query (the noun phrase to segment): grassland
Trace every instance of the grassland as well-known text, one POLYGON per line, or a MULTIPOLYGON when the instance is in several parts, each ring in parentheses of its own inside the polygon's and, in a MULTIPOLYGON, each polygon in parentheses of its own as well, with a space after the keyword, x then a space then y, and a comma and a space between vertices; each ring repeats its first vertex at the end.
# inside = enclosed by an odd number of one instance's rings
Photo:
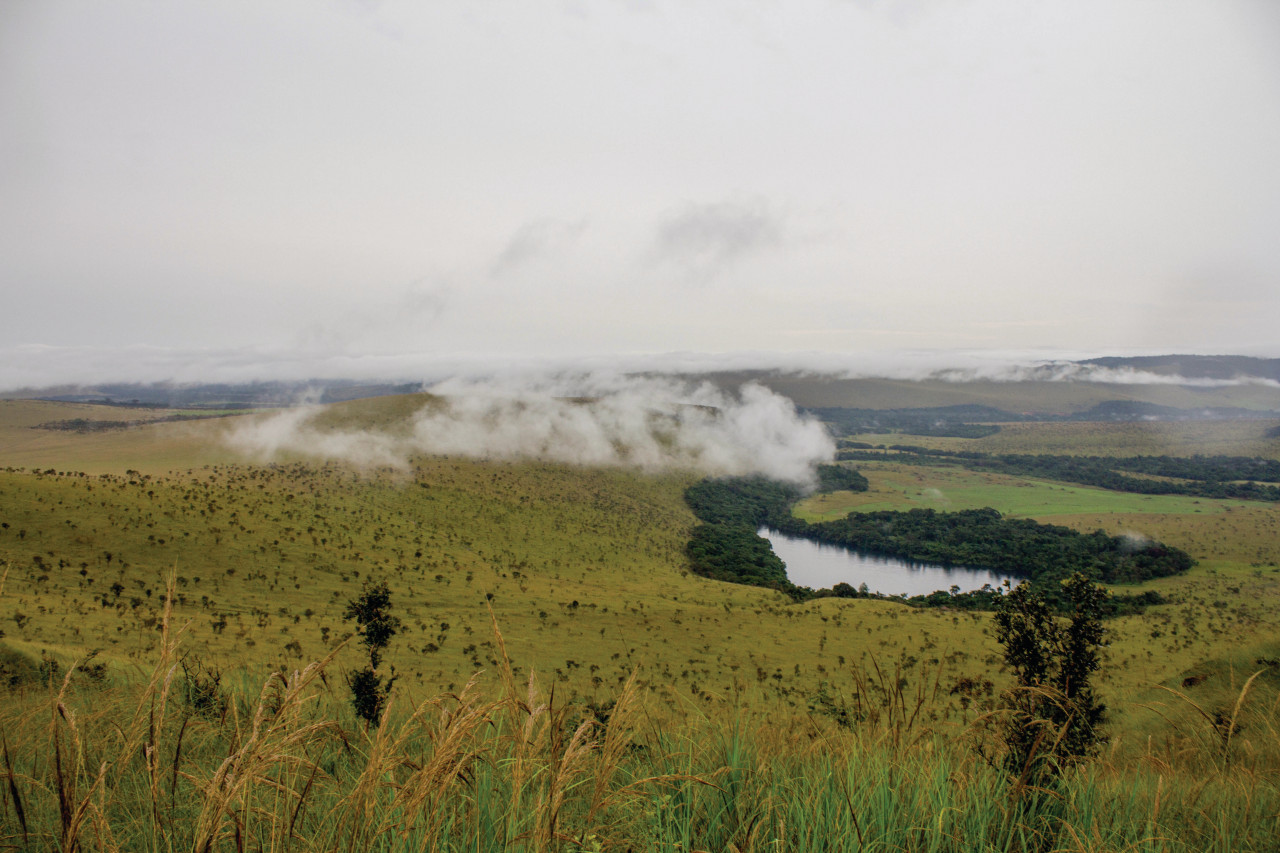
MULTIPOLYGON (((167 614, 162 619, 155 669, 126 689, 84 685, 71 673, 40 697, 0 708, 6 743, 5 825, 0 838, 17 849, 174 850, 477 850, 482 851, 739 850, 1109 851, 1261 851, 1273 849, 1280 797, 1272 772, 1276 736, 1254 740, 1267 754, 1192 732, 1148 747, 1141 761, 1118 764, 1110 754, 1070 771, 1049 789, 1029 787, 981 758, 991 732, 977 723, 961 738, 943 736, 919 713, 929 703, 929 691, 867 674, 866 691, 841 719, 819 702, 807 713, 763 712, 747 695, 718 715, 691 714, 675 725, 668 710, 647 706, 631 680, 595 711, 560 702, 532 680, 525 688, 505 660, 503 636, 495 631, 500 690, 464 689, 389 712, 375 730, 358 725, 324 673, 328 659, 247 689, 195 694, 169 678, 182 651, 167 614)), ((1228 721, 1236 735, 1255 718, 1232 714, 1228 721)))
MULTIPOLYGON (((798 405, 809 407, 852 407, 874 409, 889 409, 962 405, 984 405, 1016 413, 1031 412, 1067 414, 1083 411, 1106 401, 1140 402, 1186 409, 1215 407, 1240 408, 1261 411, 1280 411, 1280 388, 1263 384, 1205 387, 1196 387, 1171 384, 1114 384, 1097 382, 900 380, 875 378, 843 379, 802 374, 781 374, 762 377, 750 376, 794 400, 798 405)), ((727 373, 722 379, 731 384, 740 377, 727 373)))
POLYGON ((1263 419, 1259 420, 1121 423, 1022 423, 1002 424, 1000 432, 984 438, 972 439, 894 434, 859 434, 848 439, 878 445, 913 445, 933 449, 995 453, 1033 453, 1063 455, 1135 456, 1144 455, 1192 456, 1196 454, 1246 456, 1280 459, 1280 440, 1267 435, 1280 421, 1263 419))
MULTIPOLYGON (((90 473, 121 473, 130 469, 157 474, 198 465, 242 461, 240 457, 226 446, 223 439, 237 418, 249 415, 176 423, 158 423, 84 435, 70 431, 39 429, 40 424, 75 419, 131 421, 139 417, 139 410, 123 407, 26 400, 0 400, 0 465, 33 469, 75 470, 90 473)), ((146 409, 146 417, 159 417, 185 413, 181 410, 146 409)), ((188 414, 208 414, 201 411, 188 414)))
MULTIPOLYGON (((190 641, 210 665, 266 672, 323 656, 350 631, 340 614, 368 578, 388 580, 408 629, 391 648, 389 659, 404 676, 404 689, 432 692, 458 688, 475 670, 495 665, 485 606, 492 606, 508 635, 508 648, 521 676, 535 669, 580 696, 616 686, 640 665, 643 685, 673 689, 706 702, 722 701, 753 684, 769 695, 800 703, 823 680, 847 682, 846 664, 873 654, 887 662, 913 656, 936 664, 943 649, 968 646, 971 620, 905 612, 885 602, 858 609, 856 630, 848 610, 827 601, 797 610, 775 593, 703 581, 686 573, 682 549, 693 519, 680 498, 689 476, 649 478, 621 471, 435 459, 421 461, 411 477, 388 471, 359 474, 333 466, 211 467, 177 477, 96 477, 0 472, 7 528, 0 530, 0 544, 11 565, 4 612, 6 641, 19 650, 70 658, 86 647, 101 648, 108 661, 145 661, 155 652, 160 596, 168 573, 178 575, 177 619, 190 620, 190 641), (904 634, 897 628, 904 617, 919 627, 904 634), (934 654, 918 656, 921 640, 934 654)), ((990 645, 972 667, 983 670, 996 649, 990 645)))
MULTIPOLYGON (((967 747, 1006 677, 985 616, 910 608, 886 601, 827 599, 792 605, 775 593, 696 578, 687 573, 683 547, 694 520, 680 495, 695 475, 432 457, 416 459, 407 470, 347 468, 321 459, 239 460, 221 441, 228 421, 154 425, 85 436, 29 428, 39 420, 102 416, 0 401, 0 643, 27 662, 46 658, 64 668, 92 649, 114 687, 69 687, 65 702, 86 745, 79 791, 87 795, 98 761, 130 739, 105 733, 159 700, 151 671, 183 654, 188 665, 224 672, 239 714, 216 723, 194 717, 175 695, 171 723, 192 718, 191 742, 180 747, 182 734, 155 735, 176 781, 187 749, 188 781, 166 786, 139 776, 137 791, 112 793, 154 840, 129 849, 158 849, 181 823, 199 826, 200 809, 213 801, 211 759, 247 745, 257 688, 331 654, 328 684, 308 682, 310 714, 280 733, 280 765, 294 794, 257 806, 280 816, 307 799, 298 767, 325 768, 305 848, 362 847, 354 826, 405 827, 409 816, 397 798, 456 718, 456 699, 477 671, 484 671, 472 694, 493 703, 479 716, 473 753, 485 757, 489 797, 485 813, 474 778, 453 819, 462 847, 482 837, 518 839, 526 848, 850 849, 815 837, 802 844, 795 833, 806 821, 833 839, 864 837, 832 810, 853 791, 885 799, 880 819, 887 849, 924 849, 922 823, 941 819, 934 849, 973 849, 1015 827, 1025 840, 999 849, 1037 849, 1035 817, 989 808, 1013 800, 1007 783, 967 747), (361 658, 341 617, 366 580, 387 580, 405 629, 392 642, 387 658, 399 675, 394 726, 410 726, 407 708, 433 701, 422 711, 423 730, 361 733, 343 704, 342 675, 361 658), (547 811, 534 802, 564 764, 570 718, 584 703, 634 702, 626 764, 609 757, 608 734, 582 753, 581 775, 563 777, 589 791, 603 773, 608 809, 568 796, 565 838, 538 835, 547 811), (511 685, 536 677, 565 720, 543 728, 551 715, 511 685), (165 643, 165 585, 174 583, 169 624, 185 627, 180 647, 165 643), (493 806, 529 784, 527 805, 516 813, 493 806), (806 786, 844 777, 853 788, 821 794, 806 786), (912 778, 913 793, 893 813, 890 793, 912 778), (858 708, 852 733, 837 723, 841 709, 858 708), (329 733, 313 743, 298 733, 323 723, 329 733), (668 820, 647 804, 666 801, 680 820, 668 820), (531 776, 503 775, 527 759, 531 776), (190 794, 193 813, 171 805, 190 794), (169 818, 156 811, 156 797, 170 804, 169 818)), ((1060 849, 1263 849, 1276 824, 1280 515, 1271 504, 1138 496, 944 468, 868 464, 870 491, 814 498, 799 509, 811 519, 851 509, 992 506, 1009 513, 1089 530, 1144 533, 1190 551, 1201 562, 1188 576, 1151 582, 1171 601, 1139 615, 1111 622, 1112 638, 1099 685, 1112 710, 1111 743, 1080 788, 1073 789, 1075 847, 1055 834, 1060 849), (1090 815, 1118 810, 1138 822, 1110 829, 1090 815), (1228 739, 1219 719, 1245 697, 1228 739)), ((51 724, 46 691, 34 686, 0 716, 8 742, 28 745, 18 761, 34 797, 48 799, 60 784, 37 748, 64 724, 51 724)), ((344 404, 329 411, 334 429, 376 424, 390 429, 421 399, 386 398, 375 405, 344 404)), ((43 839, 57 836, 56 805, 43 839)))
POLYGON ((867 492, 840 492, 816 496, 803 502, 796 513, 812 521, 843 517, 846 513, 924 507, 947 511, 993 507, 1010 516, 1042 519, 1087 513, 1093 516, 1146 514, 1215 514, 1254 507, 1254 502, 1203 499, 1174 496, 1150 496, 953 468, 924 468, 917 466, 873 462, 861 464, 860 469, 873 485, 867 492))
MULTIPOLYGON (((321 657, 351 629, 339 618, 343 607, 370 577, 389 581, 411 629, 390 650, 405 689, 432 691, 454 688, 496 659, 485 644, 486 602, 495 607, 520 672, 536 669, 579 695, 593 695, 643 665, 645 682, 717 702, 748 686, 798 705, 823 682, 848 690, 850 664, 868 660, 947 664, 950 679, 982 674, 999 659, 979 617, 907 610, 884 602, 819 601, 795 607, 773 593, 698 579, 685 572, 683 546, 694 520, 680 496, 694 475, 643 476, 629 471, 437 458, 417 459, 411 471, 357 470, 311 461, 269 465, 203 464, 167 474, 148 474, 184 448, 190 462, 230 456, 217 437, 225 421, 161 425, 108 434, 66 435, 92 464, 110 455, 117 475, 0 471, 0 551, 11 573, 0 611, 6 643, 35 656, 45 651, 68 660, 90 647, 117 664, 147 659, 154 650, 158 597, 168 573, 179 577, 178 618, 191 621, 191 641, 214 666, 263 670, 321 657)), ((1091 530, 1147 535, 1186 549, 1201 562, 1193 574, 1152 584, 1200 609, 1191 621, 1206 628, 1160 644, 1137 638, 1133 655, 1113 648, 1120 663, 1107 676, 1118 695, 1129 696, 1143 684, 1174 678, 1212 651, 1230 624, 1242 641, 1267 639, 1275 621, 1260 603, 1274 598, 1280 549, 1280 515, 1269 505, 1127 494, 954 469, 868 464, 869 492, 820 496, 800 505, 798 513, 814 520, 856 510, 993 506, 1005 513, 1091 530)), ((395 424, 422 396, 335 405, 327 415, 335 426, 395 424)), ((20 462, 33 451, 18 446, 5 450, 20 462)))

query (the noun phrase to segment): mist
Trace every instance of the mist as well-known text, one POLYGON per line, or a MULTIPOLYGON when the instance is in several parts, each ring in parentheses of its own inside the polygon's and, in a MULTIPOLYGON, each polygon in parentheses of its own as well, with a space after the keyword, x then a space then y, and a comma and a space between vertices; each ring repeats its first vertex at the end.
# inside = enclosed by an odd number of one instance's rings
POLYGON ((259 461, 298 455, 343 461, 363 467, 388 466, 407 470, 414 455, 452 455, 491 460, 537 460, 591 466, 625 467, 651 473, 687 469, 710 475, 758 474, 803 485, 812 483, 815 465, 832 460, 836 445, 821 422, 800 415, 791 400, 751 382, 729 393, 705 383, 604 374, 584 374, 523 380, 450 380, 432 388, 433 396, 405 423, 370 429, 335 429, 318 420, 323 408, 306 405, 244 423, 229 434, 229 446, 259 461))
POLYGON ((824 352, 689 352, 612 354, 542 357, 474 353, 447 355, 409 351, 382 355, 335 351, 272 348, 180 349, 132 345, 115 347, 0 346, 0 393, 60 386, 87 386, 108 382, 196 384, 276 381, 346 380, 438 382, 447 377, 509 377, 503 381, 544 382, 536 377, 566 374, 598 376, 625 373, 654 373, 678 376, 756 370, 829 376, 844 379, 880 378, 909 380, 1018 382, 1028 381, 1179 385, 1206 387, 1241 385, 1277 386, 1276 380, 1251 376, 1207 379, 1081 363, 1082 359, 1106 355, 1162 355, 1161 351, 1111 349, 1106 351, 958 350, 911 350, 824 352))

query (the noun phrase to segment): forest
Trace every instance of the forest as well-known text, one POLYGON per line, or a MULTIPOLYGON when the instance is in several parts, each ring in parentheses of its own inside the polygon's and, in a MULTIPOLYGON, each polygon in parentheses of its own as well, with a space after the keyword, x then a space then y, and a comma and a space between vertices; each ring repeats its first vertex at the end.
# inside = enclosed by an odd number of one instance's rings
POLYGON ((1185 552, 1159 543, 1134 540, 1097 531, 1086 534, 1064 527, 1023 519, 1004 518, 997 510, 988 509, 941 512, 931 509, 853 513, 843 519, 803 525, 803 536, 857 550, 923 562, 979 567, 1033 580, 1042 585, 1078 571, 1105 583, 1134 583, 1184 572, 1194 564, 1185 552))
MULTIPOLYGON (((831 594, 840 597, 866 597, 844 584, 819 592, 791 584, 781 563, 757 531, 763 525, 785 533, 862 552, 913 561, 988 569, 1034 582, 1055 605, 1059 583, 1077 572, 1104 583, 1135 583, 1188 571, 1195 563, 1185 551, 1158 542, 1109 535, 1102 531, 1085 534, 1066 527, 1004 517, 992 508, 951 512, 922 509, 847 514, 846 518, 812 523, 792 515, 791 507, 800 496, 798 488, 759 477, 705 479, 687 489, 684 498, 702 523, 695 527, 687 550, 693 572, 705 577, 779 589, 799 601, 831 594)), ((911 602, 926 606, 952 602, 968 608, 988 609, 995 604, 995 592, 978 593, 960 599, 919 596, 911 602)), ((1121 608, 1159 602, 1143 600, 1122 602, 1121 608)))
POLYGON ((848 447, 837 452, 841 461, 867 461, 891 458, 897 462, 924 465, 954 464, 975 470, 1052 480, 1138 494, 1187 496, 1205 498, 1280 501, 1280 462, 1269 459, 1239 456, 1153 456, 1115 457, 1033 454, 991 454, 972 451, 948 451, 909 445, 892 445, 882 450, 848 447))
POLYGON ((1018 416, 988 406, 970 405, 900 409, 862 409, 838 407, 814 407, 804 410, 826 423, 836 436, 870 433, 896 432, 911 435, 968 438, 980 438, 999 433, 1000 427, 993 423, 975 423, 975 421, 1009 421, 1020 420, 1018 416))

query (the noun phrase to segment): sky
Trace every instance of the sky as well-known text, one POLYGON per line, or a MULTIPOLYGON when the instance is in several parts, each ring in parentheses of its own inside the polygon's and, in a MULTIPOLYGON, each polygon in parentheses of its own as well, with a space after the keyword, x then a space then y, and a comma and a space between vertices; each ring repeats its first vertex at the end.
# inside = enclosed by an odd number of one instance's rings
POLYGON ((0 23, 0 389, 77 381, 419 376, 468 364, 634 363, 893 363, 895 353, 1280 353, 1280 4, 1272 0, 596 0, 173 2, 4 0, 0 23))

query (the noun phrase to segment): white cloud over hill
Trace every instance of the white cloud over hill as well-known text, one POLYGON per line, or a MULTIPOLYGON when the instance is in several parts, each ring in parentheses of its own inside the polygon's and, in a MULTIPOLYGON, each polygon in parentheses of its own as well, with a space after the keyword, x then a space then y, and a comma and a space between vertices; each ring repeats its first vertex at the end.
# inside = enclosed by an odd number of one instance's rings
POLYGON ((799 415, 790 400, 761 386, 747 383, 731 395, 708 384, 690 385, 667 379, 589 375, 521 383, 497 381, 450 381, 433 389, 441 398, 415 412, 408 423, 381 429, 327 428, 317 421, 324 409, 308 405, 248 422, 230 435, 231 446, 257 459, 299 454, 348 461, 356 464, 406 466, 416 454, 445 454, 501 460, 532 459, 587 465, 632 467, 645 471, 688 469, 718 475, 757 473, 802 484, 812 478, 814 465, 832 459, 835 445, 822 424, 799 415))

